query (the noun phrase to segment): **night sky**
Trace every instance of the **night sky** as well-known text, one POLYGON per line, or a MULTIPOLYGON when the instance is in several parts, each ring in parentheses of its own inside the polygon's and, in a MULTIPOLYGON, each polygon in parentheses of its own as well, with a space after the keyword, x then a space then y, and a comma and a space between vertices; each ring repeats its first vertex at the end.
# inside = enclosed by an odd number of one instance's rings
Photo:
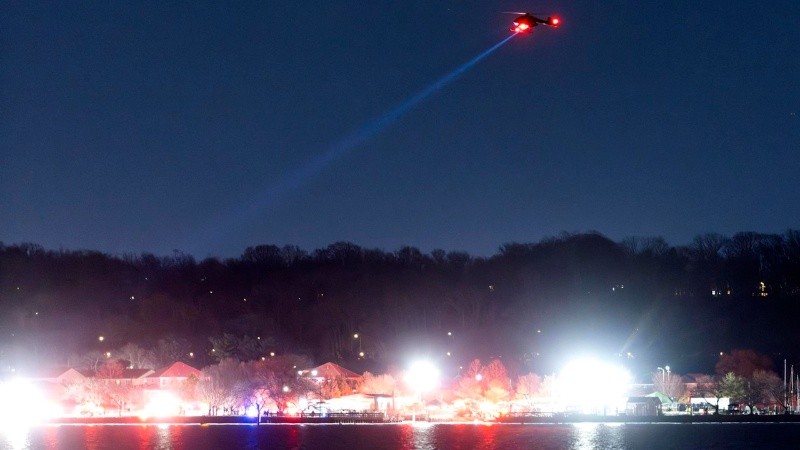
POLYGON ((627 236, 662 236, 672 245, 684 245, 700 233, 779 232, 800 226, 800 8, 798 0, 754 1, 429 1, 263 1, 253 2, 1 2, 0 15, 0 242, 34 242, 49 248, 92 249, 114 254, 148 252, 165 255, 176 249, 198 256, 236 257, 247 247, 260 244, 295 245, 311 250, 340 240, 391 251, 406 245, 492 255, 504 242, 532 242, 563 232, 598 231, 617 241, 627 236), (559 14, 564 25, 516 37, 408 109, 407 101, 510 35, 511 10, 559 14))

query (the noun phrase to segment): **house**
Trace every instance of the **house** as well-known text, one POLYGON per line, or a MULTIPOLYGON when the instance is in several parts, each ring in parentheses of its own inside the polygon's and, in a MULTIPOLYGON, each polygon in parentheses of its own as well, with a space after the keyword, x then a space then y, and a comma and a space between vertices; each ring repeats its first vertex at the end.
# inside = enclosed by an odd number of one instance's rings
POLYGON ((147 389, 157 389, 180 388, 186 380, 191 377, 200 378, 202 372, 182 362, 176 362, 150 374, 145 377, 146 381, 144 384, 147 389))
POLYGON ((343 379, 350 382, 357 382, 361 380, 362 376, 334 363, 328 362, 314 368, 299 371, 299 375, 311 378, 320 383, 327 380, 343 379))
POLYGON ((49 368, 45 368, 22 374, 22 378, 31 382, 53 383, 55 384, 66 385, 82 381, 89 377, 91 374, 83 373, 75 368, 63 367, 53 367, 49 368))
POLYGON ((120 373, 100 379, 107 383, 113 382, 119 385, 141 386, 146 384, 147 380, 147 376, 155 372, 151 369, 129 369, 125 368, 120 373))

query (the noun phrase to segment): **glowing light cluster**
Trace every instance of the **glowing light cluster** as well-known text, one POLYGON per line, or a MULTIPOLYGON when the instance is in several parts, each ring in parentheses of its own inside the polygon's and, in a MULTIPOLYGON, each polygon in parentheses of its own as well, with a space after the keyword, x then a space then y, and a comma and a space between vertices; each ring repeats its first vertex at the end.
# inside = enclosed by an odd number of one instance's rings
POLYGON ((526 23, 520 23, 514 22, 515 27, 514 30, 516 32, 524 32, 529 30, 530 29, 530 25, 526 23))
POLYGON ((405 379, 412 389, 418 392, 427 392, 437 387, 439 382, 439 370, 429 362, 425 361, 420 361, 413 364, 407 372, 405 379))
POLYGON ((152 417, 164 417, 176 415, 179 413, 181 406, 180 400, 172 393, 158 391, 153 393, 149 401, 139 416, 143 418, 152 417))
POLYGON ((245 414, 249 417, 257 417, 258 415, 258 410, 256 406, 254 405, 249 405, 246 410, 245 414))
POLYGON ((14 379, 0 385, 0 397, 3 401, 4 407, 0 409, 0 422, 7 428, 33 425, 55 416, 59 415, 60 411, 46 399, 42 392, 30 383, 24 380, 14 379))
POLYGON ((621 367, 601 362, 594 359, 581 359, 569 363, 561 372, 558 378, 557 389, 559 398, 567 408, 579 406, 587 413, 607 413, 610 408, 616 408, 629 387, 631 379, 630 373, 621 367))

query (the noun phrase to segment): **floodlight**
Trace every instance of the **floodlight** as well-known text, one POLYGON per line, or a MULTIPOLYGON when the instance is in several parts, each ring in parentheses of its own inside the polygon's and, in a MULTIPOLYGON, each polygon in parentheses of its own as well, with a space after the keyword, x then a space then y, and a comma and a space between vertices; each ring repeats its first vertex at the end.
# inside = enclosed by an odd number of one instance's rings
POLYGON ((426 392, 431 390, 438 386, 439 370, 429 362, 425 361, 418 361, 411 366, 406 375, 405 379, 411 388, 418 392, 426 392))

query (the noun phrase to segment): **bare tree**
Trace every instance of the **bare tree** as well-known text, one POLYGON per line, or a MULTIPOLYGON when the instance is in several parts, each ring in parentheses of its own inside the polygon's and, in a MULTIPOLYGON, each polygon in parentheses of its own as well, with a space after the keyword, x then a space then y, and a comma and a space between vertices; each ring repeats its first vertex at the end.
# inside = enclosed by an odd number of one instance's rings
POLYGON ((160 339, 153 351, 154 361, 157 367, 164 367, 176 361, 186 361, 189 356, 190 344, 186 339, 182 338, 168 337, 169 338, 160 339))
POLYGON ((233 404, 236 393, 237 386, 244 378, 242 370, 238 361, 231 359, 224 359, 218 364, 207 367, 202 370, 201 377, 197 384, 197 393, 209 406, 208 415, 217 415, 221 407, 227 406, 233 404))
POLYGON ((90 351, 77 357, 71 357, 69 362, 76 365, 79 368, 90 370, 95 373, 98 369, 107 359, 104 353, 97 351, 90 351))
POLYGON ((220 336, 212 337, 208 338, 212 345, 213 350, 212 355, 214 359, 221 360, 227 358, 234 358, 244 362, 256 360, 265 356, 268 352, 268 347, 275 344, 273 339, 263 339, 260 337, 252 337, 247 335, 239 336, 229 333, 224 333, 220 336))
POLYGON ((710 403, 709 400, 713 400, 716 408, 716 412, 718 412, 720 398, 724 397, 718 381, 714 377, 707 375, 701 375, 696 378, 695 390, 691 393, 692 397, 698 397, 703 398, 705 402, 710 403))
POLYGON ((541 388, 542 382, 541 378, 535 373, 527 373, 529 374, 519 376, 515 386, 515 398, 518 400, 523 400, 527 403, 529 410, 533 405, 533 398, 539 390, 541 388))
POLYGON ((134 343, 128 343, 116 351, 115 353, 119 358, 123 359, 129 363, 129 367, 133 369, 140 369, 144 368, 149 369, 155 369, 155 363, 152 351, 145 349, 134 343))
POLYGON ((479 400, 482 394, 481 383, 482 376, 480 373, 482 365, 479 359, 474 359, 464 371, 461 376, 457 379, 456 385, 454 389, 456 396, 466 400, 479 400))
POLYGON ((631 255, 643 255, 653 257, 662 257, 668 253, 671 248, 663 237, 650 237, 632 236, 624 239, 621 244, 624 249, 631 255))
POLYGON ((117 360, 108 360, 98 368, 96 376, 100 383, 101 391, 103 396, 117 406, 120 417, 124 409, 127 404, 131 403, 134 390, 131 384, 122 379, 125 370, 122 364, 117 360))
POLYGON ((251 362, 247 365, 251 386, 263 393, 262 397, 267 396, 276 403, 277 407, 280 411, 285 410, 290 400, 306 393, 311 387, 307 378, 297 376, 297 367, 306 367, 310 365, 307 359, 298 355, 280 355, 266 359, 251 362))
POLYGON ((358 387, 358 391, 367 394, 395 395, 394 394, 397 388, 397 380, 392 376, 388 374, 378 375, 374 375, 368 372, 367 371, 364 375, 362 380, 358 387))
POLYGON ((774 372, 757 369, 753 373, 747 384, 747 403, 752 408, 757 403, 763 403, 767 405, 774 404, 784 404, 784 385, 782 379, 774 372))
POLYGON ((507 370, 503 364, 499 359, 495 359, 488 365, 483 368, 483 379, 484 385, 483 396, 488 400, 492 402, 496 402, 504 400, 508 400, 511 396, 511 381, 508 376, 507 370))
POLYGON ((651 375, 655 390, 664 394, 674 401, 684 396, 686 392, 686 387, 681 376, 670 372, 657 371, 651 374, 651 375))

